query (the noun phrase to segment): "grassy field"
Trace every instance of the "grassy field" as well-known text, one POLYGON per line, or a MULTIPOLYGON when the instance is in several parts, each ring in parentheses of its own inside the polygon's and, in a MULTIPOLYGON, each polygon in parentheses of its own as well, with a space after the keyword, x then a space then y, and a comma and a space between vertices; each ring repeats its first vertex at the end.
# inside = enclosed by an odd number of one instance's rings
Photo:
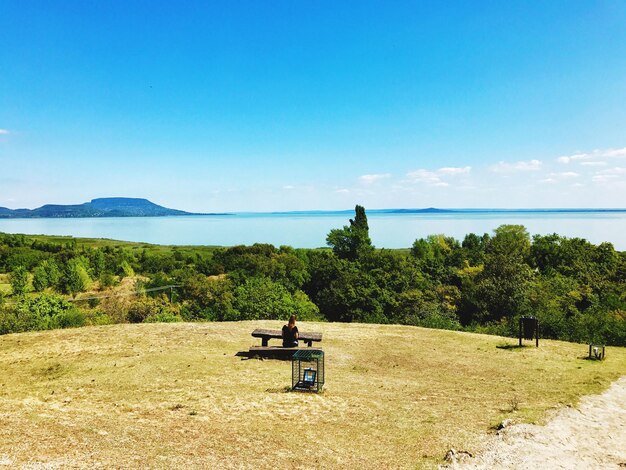
POLYGON ((482 335, 408 327, 354 324, 300 323, 300 331, 320 331, 324 333, 323 346, 326 353, 326 386, 322 395, 286 391, 290 383, 290 362, 241 358, 234 355, 257 342, 249 333, 256 327, 281 327, 279 322, 117 325, 0 336, 0 462, 17 466, 43 463, 66 467, 316 468, 433 468, 451 447, 477 453, 479 438, 507 417, 517 421, 541 422, 552 408, 573 405, 582 395, 600 392, 626 371, 626 349, 608 348, 605 362, 585 361, 586 345, 541 340, 539 348, 499 348, 516 340, 482 335))
POLYGON ((157 252, 161 253, 166 252, 178 251, 184 255, 192 255, 196 253, 205 254, 213 252, 218 247, 209 245, 163 245, 135 242, 101 238, 90 238, 66 236, 38 235, 24 235, 28 239, 47 243, 62 244, 76 243, 77 248, 100 248, 104 247, 123 248, 129 249, 132 251, 141 251, 146 250, 149 252, 157 252))
POLYGON ((9 275, 0 273, 0 293, 7 295, 11 294, 11 286, 9 280, 9 275))

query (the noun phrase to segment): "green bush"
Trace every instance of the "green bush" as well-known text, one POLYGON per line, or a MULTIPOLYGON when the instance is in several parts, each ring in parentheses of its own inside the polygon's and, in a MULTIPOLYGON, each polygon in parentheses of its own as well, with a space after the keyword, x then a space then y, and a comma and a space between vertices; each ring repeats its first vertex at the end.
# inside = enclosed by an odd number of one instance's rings
POLYGON ((19 324, 17 316, 15 313, 14 309, 8 307, 10 306, 2 305, 4 306, 0 306, 0 335, 8 334, 21 331, 19 327, 19 324))
POLYGON ((87 290, 91 285, 92 281, 88 271, 88 260, 81 256, 80 257, 72 258, 67 262, 63 271, 63 275, 60 280, 60 285, 63 292, 74 296, 78 293, 87 290))
POLYGON ((43 294, 37 297, 22 297, 15 305, 4 305, 0 311, 0 334, 39 330, 84 326, 87 322, 84 313, 58 295, 43 294))
POLYGON ((100 311, 96 311, 95 314, 90 317, 88 321, 91 325, 109 325, 115 323, 113 318, 107 314, 100 311))
POLYGON ((465 330, 477 333, 509 337, 513 337, 517 335, 517 332, 513 331, 507 321, 504 320, 499 322, 492 322, 484 324, 472 324, 466 327, 465 330))
POLYGON ((59 313, 52 318, 51 327, 54 328, 72 328, 85 326, 86 322, 86 318, 85 314, 81 311, 77 309, 72 309, 59 313))
POLYGON ((300 321, 324 321, 325 319, 321 314, 318 307, 310 299, 307 294, 299 290, 293 294, 293 314, 295 314, 300 321))
POLYGON ((179 315, 177 315, 171 312, 162 312, 147 317, 144 321, 146 323, 169 323, 182 322, 183 318, 179 315))
POLYGON ((108 271, 105 271, 100 274, 99 280, 100 286, 101 289, 105 289, 117 285, 118 283, 116 276, 112 273, 108 271))
POLYGON ((220 321, 225 319, 234 317, 233 311, 234 285, 228 278, 211 278, 203 274, 195 273, 184 277, 180 294, 180 299, 182 303, 182 314, 184 319, 189 321, 196 320, 220 321))
POLYGON ((41 262, 39 266, 36 267, 33 272, 33 281, 32 281, 34 289, 39 292, 44 291, 46 288, 51 287, 56 288, 58 285, 61 278, 61 273, 56 263, 52 259, 48 259, 41 262))
POLYGON ((133 269, 128 262, 128 261, 124 260, 120 265, 118 270, 118 274, 119 274, 123 277, 131 277, 135 275, 135 273, 133 269))
POLYGON ((13 295, 23 295, 27 291, 28 287, 28 272, 24 266, 16 266, 10 274, 9 278, 12 290, 13 295))
POLYGON ((298 291, 292 295, 283 285, 265 277, 250 278, 242 285, 236 288, 234 294, 233 309, 224 316, 225 320, 285 319, 294 314, 301 320, 320 320, 319 309, 310 300, 304 292, 298 291))
POLYGON ((452 317, 436 312, 435 312, 419 320, 418 325, 426 328, 430 328, 450 330, 460 330, 461 326, 459 322, 456 318, 452 317))
POLYGON ((131 303, 127 316, 127 320, 132 323, 140 323, 148 320, 148 318, 160 315, 180 316, 180 305, 170 304, 165 294, 157 297, 141 296, 131 303))

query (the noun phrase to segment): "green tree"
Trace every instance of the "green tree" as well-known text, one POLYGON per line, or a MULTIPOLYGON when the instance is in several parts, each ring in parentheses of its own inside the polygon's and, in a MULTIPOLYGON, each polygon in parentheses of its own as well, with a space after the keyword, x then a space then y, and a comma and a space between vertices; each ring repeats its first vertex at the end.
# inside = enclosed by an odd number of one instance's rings
POLYGON ((375 277, 361 267, 359 262, 350 262, 346 260, 341 260, 340 264, 335 266, 336 271, 329 283, 316 294, 316 302, 324 316, 331 321, 382 323, 388 323, 388 317, 384 314, 390 310, 386 306, 394 304, 394 293, 379 284, 375 277))
POLYGON ((484 262, 485 253, 485 249, 490 239, 489 235, 485 234, 481 237, 473 233, 468 233, 462 241, 463 258, 470 266, 478 266, 484 262))
POLYGON ((180 291, 180 299, 183 304, 183 310, 186 320, 194 320, 199 319, 216 321, 220 321, 234 316, 233 312, 234 288, 233 284, 228 278, 215 276, 211 277, 198 273, 192 273, 185 276, 182 281, 182 287, 180 291))
POLYGON ((530 238, 525 228, 520 225, 503 225, 494 230, 495 234, 488 246, 485 260, 484 269, 478 276, 478 286, 475 292, 486 309, 478 317, 478 321, 499 321, 503 319, 511 320, 521 314, 528 312, 528 295, 534 273, 526 261, 530 253, 530 238))
POLYGON ((284 319, 294 314, 301 319, 319 319, 318 310, 305 293, 301 291, 292 294, 281 284, 273 281, 266 277, 249 278, 244 284, 237 287, 234 292, 235 296, 233 303, 234 309, 231 313, 232 317, 223 319, 228 320, 280 319, 284 319))
POLYGON ((49 284, 49 287, 57 288, 59 284, 62 274, 57 263, 52 259, 42 261, 42 265, 46 271, 49 284))
POLYGON ((419 261, 422 271, 427 274, 434 280, 448 283, 453 272, 452 268, 460 268, 463 263, 463 254, 459 242, 452 237, 447 237, 441 233, 436 235, 430 235, 426 238, 415 240, 411 250, 412 255, 419 261))
POLYGON ((47 288, 49 285, 49 281, 47 273, 45 269, 40 265, 35 268, 33 272, 33 279, 32 284, 35 291, 40 292, 47 288))
POLYGON ((124 277, 131 277, 135 275, 135 273, 129 262, 127 260, 123 260, 120 264, 118 268, 118 274, 119 274, 124 277))
POLYGON ((301 288, 303 284, 308 278, 308 271, 305 263, 306 257, 289 247, 281 247, 278 251, 272 244, 255 244, 251 246, 238 245, 215 253, 214 259, 221 267, 220 271, 229 272, 229 278, 236 284, 241 284, 251 277, 261 276, 270 278, 272 281, 281 283, 292 293, 301 288))
POLYGON ((93 276, 96 278, 100 277, 106 269, 106 260, 104 252, 99 249, 97 249, 91 252, 91 264, 93 272, 93 276))
POLYGON ((328 245, 332 248, 334 253, 341 258, 351 260, 355 260, 373 249, 369 233, 369 228, 364 207, 356 204, 355 211, 355 218, 350 220, 350 225, 339 229, 332 229, 329 233, 326 240, 328 245))
POLYGON ((291 296, 285 287, 280 284, 276 283, 265 277, 249 278, 245 283, 235 289, 235 298, 233 304, 234 309, 236 312, 236 318, 226 319, 231 320, 281 319, 287 318, 292 314, 294 306, 291 296))
POLYGON ((11 273, 9 277, 13 295, 22 295, 26 292, 28 284, 28 272, 25 267, 21 266, 17 266, 11 273))
POLYGON ((87 261, 81 257, 73 258, 68 261, 64 271, 62 282, 63 291, 74 296, 78 293, 86 290, 90 286, 92 282, 87 269, 85 261, 87 261))
POLYGON ((460 295, 459 290, 453 286, 440 286, 427 290, 410 290, 403 292, 399 295, 399 303, 396 314, 397 319, 400 323, 433 328, 459 330, 460 326, 456 312, 456 304, 460 295))
POLYGON ((61 273, 56 262, 52 259, 48 259, 41 262, 39 266, 37 266, 33 272, 33 286, 36 291, 40 292, 49 287, 57 287, 61 277, 61 273))

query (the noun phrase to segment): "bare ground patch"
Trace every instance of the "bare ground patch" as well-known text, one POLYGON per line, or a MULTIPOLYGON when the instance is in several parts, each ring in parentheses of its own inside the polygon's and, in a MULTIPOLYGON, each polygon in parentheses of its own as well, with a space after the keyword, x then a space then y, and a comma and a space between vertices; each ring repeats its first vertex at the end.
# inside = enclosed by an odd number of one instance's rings
POLYGON ((544 426, 528 424, 520 424, 507 427, 485 441, 484 446, 487 451, 475 458, 447 466, 452 469, 509 469, 532 468, 571 469, 583 468, 588 469, 618 469, 626 467, 626 376, 618 380, 603 394, 583 397, 578 407, 567 407, 556 412, 554 417, 544 426))

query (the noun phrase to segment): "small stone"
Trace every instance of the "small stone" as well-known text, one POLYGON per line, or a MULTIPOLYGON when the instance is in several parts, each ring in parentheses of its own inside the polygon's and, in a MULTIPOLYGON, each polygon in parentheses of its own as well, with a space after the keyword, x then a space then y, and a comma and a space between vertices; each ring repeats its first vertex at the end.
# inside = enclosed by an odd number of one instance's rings
POLYGON ((453 447, 446 453, 444 460, 448 462, 453 463, 462 462, 469 458, 474 457, 470 452, 462 450, 457 452, 453 447))
POLYGON ((456 460, 456 450, 452 448, 445 454, 444 461, 451 462, 456 460))
POLYGON ((501 430, 511 425, 512 424, 512 420, 510 419, 505 419, 498 425, 497 429, 500 430, 501 430))

